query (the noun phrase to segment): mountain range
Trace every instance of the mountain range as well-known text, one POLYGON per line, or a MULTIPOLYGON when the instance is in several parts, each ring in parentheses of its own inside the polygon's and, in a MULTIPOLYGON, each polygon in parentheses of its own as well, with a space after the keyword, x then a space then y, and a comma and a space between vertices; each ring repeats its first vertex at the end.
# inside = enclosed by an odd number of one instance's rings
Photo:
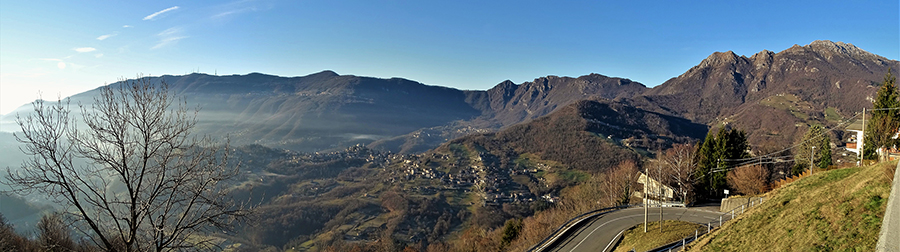
MULTIPOLYGON (((342 148, 358 144, 368 144, 372 148, 404 153, 420 153, 450 140, 470 134, 491 132, 549 114, 562 107, 583 100, 607 100, 711 126, 730 124, 748 131, 752 145, 784 145, 793 141, 811 122, 832 125, 844 118, 850 118, 869 104, 884 74, 891 68, 900 68, 900 63, 865 51, 849 43, 821 40, 802 46, 797 45, 777 53, 765 50, 748 57, 737 55, 731 51, 714 53, 684 73, 652 88, 628 79, 591 74, 575 78, 548 76, 517 84, 506 80, 487 90, 464 90, 428 85, 401 78, 384 79, 346 75, 325 71, 301 77, 283 77, 254 73, 244 75, 216 76, 198 73, 181 76, 150 77, 152 82, 165 81, 174 92, 185 97, 189 103, 202 108, 198 118, 201 133, 229 137, 235 144, 258 144, 301 151, 317 151, 342 148)), ((87 103, 99 88, 70 97, 74 101, 87 103)), ((15 117, 11 114, 1 118, 8 130, 15 117)), ((16 111, 25 114, 31 109, 26 105, 16 111)))

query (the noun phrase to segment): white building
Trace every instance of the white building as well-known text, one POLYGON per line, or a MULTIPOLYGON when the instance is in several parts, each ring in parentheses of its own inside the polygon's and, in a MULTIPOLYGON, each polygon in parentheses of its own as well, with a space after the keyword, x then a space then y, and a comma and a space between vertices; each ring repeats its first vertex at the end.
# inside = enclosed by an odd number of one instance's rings
MULTIPOLYGON (((862 148, 865 144, 864 139, 863 120, 856 120, 846 128, 846 131, 851 132, 850 136, 845 141, 845 149, 855 153, 859 156, 862 152, 862 148)), ((880 156, 885 158, 888 160, 893 160, 897 158, 898 150, 897 146, 892 146, 894 147, 879 149, 875 152, 880 156)), ((893 139, 897 139, 900 138, 900 132, 894 134, 893 139)), ((867 119, 865 123, 869 123, 867 119)))
POLYGON ((856 153, 858 156, 861 152, 861 149, 864 137, 863 136, 863 120, 856 120, 846 128, 846 131, 852 132, 851 133, 848 139, 845 139, 845 148, 849 151, 856 153))
POLYGON ((658 201, 674 201, 674 189, 671 187, 663 184, 652 178, 647 176, 642 172, 639 177, 637 182, 643 187, 635 192, 635 196, 639 197, 643 199, 645 204, 658 204, 658 201), (646 197, 643 196, 646 188, 646 197))

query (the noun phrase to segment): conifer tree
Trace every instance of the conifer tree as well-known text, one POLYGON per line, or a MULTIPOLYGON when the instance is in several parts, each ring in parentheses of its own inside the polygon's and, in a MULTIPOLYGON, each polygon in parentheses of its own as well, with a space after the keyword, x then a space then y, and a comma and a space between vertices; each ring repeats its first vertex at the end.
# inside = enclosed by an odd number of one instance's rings
POLYGON ((799 141, 796 148, 793 149, 795 164, 794 168, 791 172, 795 175, 799 174, 810 167, 810 159, 812 159, 812 163, 818 167, 823 169, 826 168, 832 164, 830 145, 830 138, 829 134, 822 125, 815 124, 810 126, 805 135, 799 141))
POLYGON ((710 187, 708 177, 711 172, 717 166, 715 150, 717 145, 715 135, 710 131, 702 143, 698 144, 697 153, 695 156, 698 160, 698 168, 696 171, 697 184, 695 188, 702 194, 706 194, 710 187))
POLYGON ((820 141, 819 149, 818 153, 820 156, 817 164, 819 168, 824 169, 828 168, 829 166, 833 164, 832 160, 830 138, 827 131, 820 141))
POLYGON ((697 149, 698 167, 696 177, 698 178, 696 187, 700 193, 710 196, 718 195, 721 191, 727 187, 726 177, 727 173, 722 169, 726 168, 736 160, 750 157, 748 152, 749 146, 747 140, 746 133, 740 130, 734 129, 727 130, 720 128, 718 132, 714 135, 710 131, 703 143, 697 149))

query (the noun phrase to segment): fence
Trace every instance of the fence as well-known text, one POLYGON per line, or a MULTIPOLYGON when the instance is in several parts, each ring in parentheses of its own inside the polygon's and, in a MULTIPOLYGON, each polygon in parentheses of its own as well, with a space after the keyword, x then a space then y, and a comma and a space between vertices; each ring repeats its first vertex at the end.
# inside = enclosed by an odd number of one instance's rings
POLYGON ((714 221, 702 224, 707 228, 704 233, 701 229, 695 230, 695 234, 693 236, 689 236, 677 241, 649 250, 653 252, 672 251, 683 247, 689 243, 694 241, 701 235, 709 233, 713 228, 714 224, 716 228, 721 227, 722 223, 726 222, 735 218, 735 216, 745 213, 749 208, 760 204, 764 201, 765 197, 760 197, 758 198, 749 200, 749 202, 736 207, 727 212, 724 213, 718 217, 718 221, 714 221))

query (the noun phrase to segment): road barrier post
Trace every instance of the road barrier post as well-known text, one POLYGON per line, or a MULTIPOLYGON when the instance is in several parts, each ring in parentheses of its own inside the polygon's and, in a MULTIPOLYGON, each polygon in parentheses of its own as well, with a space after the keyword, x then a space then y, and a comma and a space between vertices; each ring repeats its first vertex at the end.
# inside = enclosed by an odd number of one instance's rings
POLYGON ((721 227, 722 223, 722 217, 720 214, 719 219, 719 225, 717 226, 721 227))
POLYGON ((742 211, 742 215, 745 211, 745 205, 741 205, 742 211))

